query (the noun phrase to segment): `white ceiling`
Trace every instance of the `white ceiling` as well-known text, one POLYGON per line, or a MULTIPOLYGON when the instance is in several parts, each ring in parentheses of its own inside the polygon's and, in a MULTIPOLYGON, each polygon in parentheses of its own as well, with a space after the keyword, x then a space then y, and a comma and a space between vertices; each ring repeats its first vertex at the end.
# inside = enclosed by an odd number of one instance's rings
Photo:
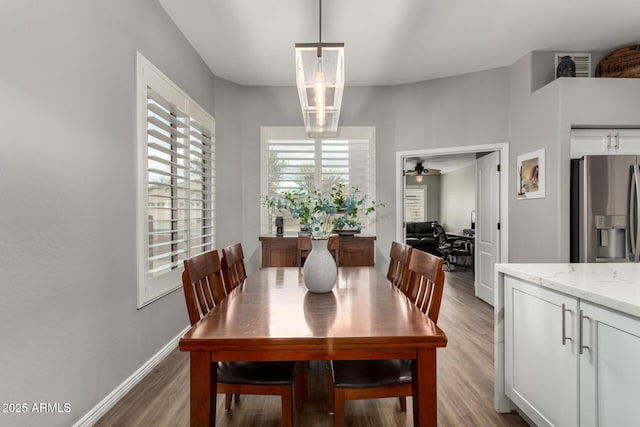
MULTIPOLYGON (((394 85, 460 74, 510 65, 530 51, 545 50, 570 52, 591 51, 610 51, 627 45, 640 43, 640 0, 323 0, 323 42, 345 42, 345 79, 347 85, 394 85)), ((215 75, 241 85, 295 85, 294 62, 294 43, 299 42, 318 42, 318 0, 158 0, 215 75)))
POLYGON ((405 170, 414 170, 417 161, 422 161, 424 169, 434 169, 438 170, 443 174, 455 171, 462 168, 475 164, 476 160, 476 153, 460 153, 456 154, 437 155, 416 157, 404 157, 404 164, 405 170))

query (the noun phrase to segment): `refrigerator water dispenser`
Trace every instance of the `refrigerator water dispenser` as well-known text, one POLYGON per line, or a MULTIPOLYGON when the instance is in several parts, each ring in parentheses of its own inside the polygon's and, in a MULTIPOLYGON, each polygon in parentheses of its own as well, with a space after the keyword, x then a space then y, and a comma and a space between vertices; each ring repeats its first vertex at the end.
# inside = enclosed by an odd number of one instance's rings
POLYGON ((627 248, 626 244, 627 240, 627 217, 623 215, 595 215, 597 246, 596 262, 613 262, 618 261, 622 262, 627 261, 627 248))

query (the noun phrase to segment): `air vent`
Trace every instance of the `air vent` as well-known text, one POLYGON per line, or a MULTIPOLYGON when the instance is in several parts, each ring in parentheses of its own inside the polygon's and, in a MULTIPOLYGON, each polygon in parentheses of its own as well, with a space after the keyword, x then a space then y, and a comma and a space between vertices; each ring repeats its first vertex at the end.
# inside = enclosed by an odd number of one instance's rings
POLYGON ((562 57, 569 55, 575 63, 576 67, 576 77, 589 77, 591 68, 591 54, 587 53, 555 53, 554 76, 558 65, 562 57))

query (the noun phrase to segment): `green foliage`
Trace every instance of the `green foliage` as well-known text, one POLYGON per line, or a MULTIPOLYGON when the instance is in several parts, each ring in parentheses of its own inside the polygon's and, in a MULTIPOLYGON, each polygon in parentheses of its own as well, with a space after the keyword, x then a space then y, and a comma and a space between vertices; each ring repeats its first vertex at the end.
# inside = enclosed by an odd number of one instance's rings
POLYGON ((269 208, 283 212, 288 211, 294 219, 298 219, 301 229, 308 229, 315 238, 326 239, 333 230, 358 229, 362 227, 361 216, 371 214, 379 207, 384 207, 384 203, 370 201, 367 195, 362 194, 357 186, 352 187, 347 191, 345 184, 337 183, 332 185, 328 194, 323 192, 308 184, 303 184, 297 189, 283 192, 281 196, 263 196, 263 204, 269 208))

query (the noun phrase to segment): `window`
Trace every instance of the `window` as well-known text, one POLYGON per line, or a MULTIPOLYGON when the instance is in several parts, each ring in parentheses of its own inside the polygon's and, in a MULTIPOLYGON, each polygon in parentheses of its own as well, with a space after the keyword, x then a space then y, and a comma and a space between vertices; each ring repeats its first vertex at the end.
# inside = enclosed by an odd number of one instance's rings
POLYGON ((418 188, 405 188, 405 222, 421 222, 425 221, 425 193, 426 189, 424 185, 418 188))
MULTIPOLYGON (((324 139, 309 139, 303 128, 281 127, 262 127, 261 133, 262 164, 261 195, 278 195, 284 191, 298 188, 300 184, 306 183, 327 191, 334 183, 344 183, 349 188, 357 185, 362 193, 368 195, 370 199, 375 201, 375 127, 348 127, 340 129, 338 138, 324 139)), ((286 214, 271 212, 263 207, 262 224, 261 230, 263 234, 275 234, 275 215, 283 215, 285 220, 284 232, 294 233, 299 230, 299 224, 286 214)), ((372 215, 366 218, 362 218, 364 234, 375 234, 375 223, 372 215)))
POLYGON ((181 286, 182 261, 194 255, 211 250, 215 247, 215 152, 214 119, 185 94, 141 55, 137 55, 138 91, 138 204, 138 308, 157 299, 181 286))

